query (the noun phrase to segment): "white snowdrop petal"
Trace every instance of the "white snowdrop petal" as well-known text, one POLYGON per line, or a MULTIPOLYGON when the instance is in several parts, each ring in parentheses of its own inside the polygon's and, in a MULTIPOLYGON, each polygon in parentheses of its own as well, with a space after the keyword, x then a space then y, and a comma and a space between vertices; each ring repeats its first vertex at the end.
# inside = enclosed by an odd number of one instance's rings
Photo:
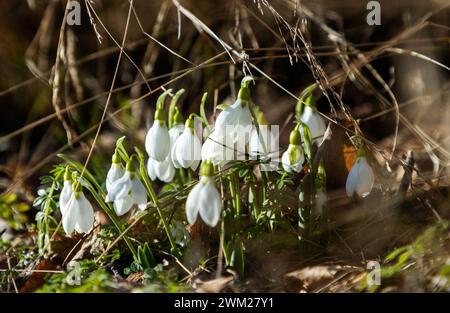
POLYGON ((201 141, 203 137, 203 124, 201 119, 197 117, 195 117, 194 120, 194 133, 199 140, 201 143, 201 141))
POLYGON ((170 138, 168 130, 164 123, 162 123, 159 121, 155 121, 153 125, 147 134, 145 142, 145 146, 146 150, 150 157, 158 161, 163 161, 167 156, 170 150, 170 138))
POLYGON ((201 156, 202 160, 211 160, 214 165, 225 165, 229 161, 234 160, 234 155, 233 140, 217 131, 213 131, 206 140, 202 147, 201 152, 201 156))
POLYGON ((359 196, 364 197, 366 197, 371 191, 373 187, 374 183, 374 174, 372 169, 368 163, 367 162, 366 158, 360 158, 359 161, 358 173, 356 187, 356 192, 359 196))
POLYGON ((205 183, 202 189, 201 188, 199 199, 200 197, 199 203, 200 205, 199 212, 202 219, 207 225, 211 227, 215 227, 220 219, 220 215, 222 208, 221 202, 220 195, 212 179, 209 177, 209 181, 205 183))
POLYGON ((92 229, 94 222, 94 211, 92 206, 88 200, 86 198, 83 193, 80 193, 80 196, 78 200, 79 204, 78 217, 77 222, 75 227, 78 233, 87 233, 92 229))
POLYGON ((60 210, 62 215, 64 215, 65 210, 68 203, 72 194, 72 183, 69 181, 64 181, 64 184, 60 195, 59 204, 60 210))
POLYGON ((359 196, 364 197, 368 195, 371 191, 373 187, 374 181, 374 174, 372 169, 368 163, 366 157, 358 157, 347 178, 346 187, 346 191, 348 196, 350 197, 356 192, 359 196))
POLYGON ((196 159, 198 160, 194 160, 190 167, 193 171, 197 171, 196 170, 198 167, 200 163, 200 160, 196 159))
POLYGON ((195 135, 193 135, 189 129, 186 129, 183 134, 179 137, 180 142, 177 147, 177 160, 180 165, 184 168, 189 168, 193 161, 193 155, 194 151, 193 146, 195 135))
POLYGON ((115 211, 118 216, 121 216, 129 212, 133 205, 132 197, 130 196, 128 196, 128 197, 116 200, 113 205, 115 211))
POLYGON ((189 223, 189 224, 193 225, 196 222, 198 214, 199 208, 200 192, 203 186, 201 182, 200 182, 195 186, 193 187, 189 194, 187 198, 185 207, 187 219, 189 223))
POLYGON ((283 168, 287 173, 291 173, 292 171, 292 169, 290 163, 289 153, 290 152, 286 151, 282 154, 282 160, 281 158, 283 168))
POLYGON ((225 125, 232 125, 237 123, 239 116, 241 104, 240 100, 237 100, 234 104, 230 106, 221 112, 219 114, 216 119, 215 126, 215 130, 219 129, 224 128, 225 125))
POLYGON ((198 163, 201 157, 201 143, 198 137, 193 133, 191 129, 186 128, 181 136, 177 140, 174 147, 174 158, 179 165, 184 168, 188 168, 192 166, 193 163, 198 163))
POLYGON ((132 181, 132 190, 133 202, 138 205, 139 209, 144 210, 146 207, 148 200, 145 188, 140 180, 135 176, 132 181))
POLYGON ((301 147, 301 146, 292 145, 291 149, 294 149, 296 158, 295 159, 295 163, 291 165, 294 165, 298 167, 298 170, 299 172, 305 160, 304 153, 301 147))
POLYGON ((149 158, 147 162, 147 171, 149 176, 152 181, 155 181, 157 177, 155 166, 156 166, 156 161, 151 158, 149 158))
POLYGON ((161 162, 159 162, 155 161, 155 173, 159 180, 168 183, 172 182, 175 175, 175 169, 172 162, 170 158, 168 156, 165 161, 161 162))
POLYGON ((121 178, 124 174, 124 170, 122 166, 119 164, 117 164, 113 163, 107 174, 106 181, 106 188, 108 192, 111 188, 112 184, 117 180, 121 178))
POLYGON ((249 155, 253 157, 270 157, 278 148, 277 142, 275 137, 269 129, 268 126, 262 125, 264 126, 260 126, 260 132, 259 136, 256 128, 253 128, 250 138, 248 146, 249 146, 249 155))
POLYGON ((202 160, 209 160, 213 161, 216 166, 220 158, 221 153, 222 149, 222 146, 217 142, 218 140, 215 132, 214 132, 210 134, 210 135, 205 141, 203 145, 201 150, 201 154, 202 160))
POLYGON ((261 145, 260 140, 264 140, 262 136, 258 136, 258 133, 255 128, 250 135, 249 146, 249 154, 252 156, 257 156, 262 152, 260 151, 261 145))
POLYGON ((62 224, 64 231, 65 229, 66 234, 70 235, 73 231, 77 222, 79 214, 79 202, 74 195, 69 201, 65 210, 65 212, 62 219, 62 224))
POLYGON ((220 113, 216 120, 214 130, 220 134, 225 134, 233 139, 233 143, 240 142, 247 144, 250 136, 250 127, 252 123, 252 117, 248 105, 242 106, 242 102, 239 98, 235 103, 220 113))
POLYGON ((347 177, 346 184, 346 192, 348 197, 352 197, 355 191, 356 187, 357 172, 359 167, 358 163, 355 163, 355 164, 350 171, 347 177))
POLYGON ((250 126, 252 123, 252 116, 249 108, 248 105, 245 105, 241 110, 239 116, 239 125, 243 126, 244 127, 250 126))
POLYGON ((202 160, 213 160, 214 158, 214 148, 215 142, 209 138, 207 138, 203 144, 202 147, 201 154, 202 160))
POLYGON ((131 173, 127 171, 126 172, 122 178, 119 180, 122 180, 117 184, 122 186, 122 188, 118 190, 118 191, 115 195, 115 199, 118 199, 123 198, 128 196, 132 187, 131 177, 131 173))
POLYGON ((178 137, 183 133, 185 126, 181 124, 177 124, 179 125, 174 125, 169 131, 170 142, 172 147, 178 137))
POLYGON ((192 155, 193 157, 191 165, 191 169, 195 171, 199 165, 201 160, 201 153, 202 145, 200 139, 196 136, 193 137, 193 141, 192 150, 193 148, 192 155))
POLYGON ((173 145, 173 147, 171 149, 171 159, 173 164, 176 169, 181 168, 181 165, 178 163, 177 158, 177 154, 176 156, 177 151, 178 139, 180 138, 178 138, 173 145))
POLYGON ((321 117, 319 113, 313 111, 313 109, 309 106, 305 106, 303 114, 302 112, 301 118, 302 122, 306 124, 309 128, 311 132, 312 138, 315 140, 312 140, 318 144, 319 144, 322 140, 326 130, 326 125, 322 117, 321 117))
POLYGON ((283 153, 282 158, 282 165, 285 171, 289 173, 294 172, 292 171, 299 173, 302 169, 303 164, 305 160, 303 151, 301 147, 299 146, 290 144, 287 150, 283 153), (295 157, 294 161, 291 158, 291 154, 294 153, 295 157))
POLYGON ((130 178, 130 174, 127 170, 124 175, 113 183, 111 184, 110 189, 107 194, 105 201, 108 202, 112 202, 119 198, 122 198, 126 196, 129 192, 131 187, 130 178))

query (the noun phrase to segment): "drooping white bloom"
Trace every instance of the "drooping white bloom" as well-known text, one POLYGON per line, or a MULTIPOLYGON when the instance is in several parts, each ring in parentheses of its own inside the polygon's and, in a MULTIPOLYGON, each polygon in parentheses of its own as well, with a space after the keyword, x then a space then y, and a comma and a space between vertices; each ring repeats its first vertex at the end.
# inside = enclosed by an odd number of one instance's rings
POLYGON ((172 162, 170 155, 162 162, 159 162, 151 158, 150 157, 147 163, 147 170, 149 174, 150 177, 153 181, 157 179, 157 178, 162 181, 168 183, 172 182, 173 179, 175 175, 175 169, 172 162))
POLYGON ((222 204, 220 195, 215 185, 213 177, 214 171, 211 161, 207 161, 202 164, 201 176, 200 180, 194 188, 190 192, 187 198, 186 205, 186 211, 187 219, 190 224, 194 224, 197 219, 198 214, 206 224, 211 227, 215 227, 219 221, 222 209, 222 204))
POLYGON ((201 156, 202 160, 209 160, 215 165, 225 165, 228 161, 233 160, 234 156, 233 142, 231 138, 226 138, 226 133, 222 134, 218 132, 213 131, 208 137, 205 141, 202 147, 201 152, 201 156))
POLYGON ((326 131, 326 125, 323 119, 317 111, 315 107, 308 105, 306 105, 301 116, 301 121, 309 127, 313 141, 319 145, 321 142, 326 131))
POLYGON ((287 150, 283 153, 282 158, 282 165, 285 171, 289 173, 294 172, 295 172, 299 173, 302 169, 305 158, 304 157, 304 153, 302 148, 301 145, 296 145, 290 144, 287 150))
POLYGON ((369 165, 365 156, 364 149, 360 148, 358 151, 358 156, 355 163, 352 168, 347 178, 346 185, 346 192, 349 197, 352 197, 354 193, 361 197, 365 197, 370 194, 371 191, 374 184, 374 174, 372 169, 370 165, 369 165))
POLYGON ((176 168, 191 168, 192 170, 196 170, 200 162, 201 158, 201 151, 202 147, 201 142, 199 138, 195 133, 194 124, 194 120, 191 116, 186 122, 186 126, 183 132, 176 140, 172 148, 171 156, 173 163, 176 168))
POLYGON ((303 164, 305 160, 303 149, 301 145, 301 136, 298 130, 298 126, 290 133, 290 143, 287 150, 283 153, 282 158, 282 165, 285 171, 289 173, 294 172, 299 173, 302 169, 303 164))
MULTIPOLYGON (((171 183, 175 175, 175 168, 173 164, 172 157, 172 153, 169 153, 164 161, 160 162, 155 160, 150 157, 147 163, 147 170, 150 177, 153 181, 157 179, 167 183, 171 183)), ((184 125, 180 124, 176 124, 171 127, 169 131, 170 143, 170 148, 171 150, 176 140, 182 133, 184 129, 184 125)))
POLYGON ((144 187, 134 171, 127 168, 124 175, 119 179, 114 182, 109 190, 105 200, 107 202, 113 202, 114 209, 117 215, 120 216, 125 214, 131 209, 134 204, 137 204, 140 210, 145 210, 147 203, 147 195, 144 187))
POLYGON ((124 175, 124 169, 118 158, 116 152, 113 156, 113 160, 110 168, 107 174, 106 179, 106 188, 108 192, 109 192, 113 183, 119 179, 124 175))
POLYGON ((172 147, 178 137, 184 132, 185 126, 182 124, 174 124, 171 129, 170 127, 169 133, 170 141, 172 147))
POLYGON ((145 143, 145 148, 148 154, 151 158, 161 162, 164 161, 167 156, 170 152, 170 139, 169 132, 166 125, 165 118, 165 113, 162 109, 157 109, 155 115, 155 120, 152 126, 149 130, 146 136, 145 143))
POLYGON ((249 140, 252 122, 252 115, 249 107, 250 105, 250 92, 249 83, 254 79, 247 76, 243 78, 237 99, 233 104, 222 111, 218 116, 215 123, 214 131, 218 132, 219 137, 224 133, 232 139, 233 143, 242 142, 246 145, 249 140))
POLYGON ((252 117, 251 113, 249 109, 249 102, 241 99, 237 99, 234 104, 228 107, 219 114, 215 122, 214 131, 218 132, 218 134, 223 134, 227 133, 228 136, 233 139, 234 143, 241 141, 248 143, 249 139, 249 133, 251 129, 252 121, 252 117))
POLYGON ((64 179, 63 187, 61 191, 59 202, 59 204, 60 210, 62 215, 64 215, 64 211, 69 201, 72 194, 72 182, 69 180, 64 179))
POLYGON ((248 150, 251 157, 259 157, 264 160, 269 158, 273 156, 278 149, 278 142, 276 137, 271 131, 267 125, 259 125, 259 136, 257 129, 253 127, 251 134, 249 144, 249 148, 248 150))
POLYGON ((84 194, 81 190, 81 186, 78 182, 74 187, 79 189, 77 190, 67 189, 69 185, 73 185, 69 181, 65 181, 65 185, 66 189, 61 192, 60 199, 60 209, 63 215, 62 218, 62 224, 66 234, 70 235, 74 230, 79 233, 87 233, 91 230, 94 223, 94 211, 92 206, 86 198, 84 194))
POLYGON ((213 132, 207 138, 202 148, 202 159, 212 161, 215 165, 224 164, 228 161, 235 159, 245 159, 245 155, 246 147, 249 141, 252 128, 252 115, 249 107, 250 103, 250 92, 248 86, 249 81, 253 78, 245 77, 242 82, 241 87, 239 91, 238 98, 232 105, 224 109, 218 116, 215 123, 213 132))

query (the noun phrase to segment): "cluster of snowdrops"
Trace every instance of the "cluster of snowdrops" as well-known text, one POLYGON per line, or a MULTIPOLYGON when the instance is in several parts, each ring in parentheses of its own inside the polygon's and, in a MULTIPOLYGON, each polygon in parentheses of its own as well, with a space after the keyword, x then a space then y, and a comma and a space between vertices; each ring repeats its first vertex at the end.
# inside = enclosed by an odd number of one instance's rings
MULTIPOLYGON (((223 200, 217 186, 216 173, 234 162, 245 162, 250 159, 256 161, 257 167, 267 163, 276 164, 276 169, 289 174, 302 172, 310 157, 311 145, 320 146, 327 128, 326 121, 317 110, 313 101, 305 101, 300 116, 290 133, 289 145, 279 159, 278 135, 267 127, 263 114, 259 110, 250 100, 250 89, 251 77, 244 77, 236 101, 230 106, 222 105, 213 125, 208 126, 204 115, 191 114, 185 122, 177 106, 170 107, 169 113, 165 108, 164 100, 170 90, 163 93, 158 99, 153 124, 146 135, 145 148, 148 156, 145 173, 136 171, 136 157, 132 155, 124 160, 117 148, 112 157, 112 164, 107 174, 103 202, 112 204, 116 216, 122 216, 130 211, 134 206, 143 211, 156 199, 148 178, 166 183, 172 182, 178 171, 193 173, 199 170, 198 180, 187 196, 185 207, 187 222, 194 225, 199 216, 209 227, 215 227, 221 219, 223 200)), ((80 233, 89 233, 95 222, 93 207, 83 193, 82 174, 67 167, 64 174, 64 182, 58 203, 62 214, 62 225, 68 236, 74 231, 80 233)), ((374 174, 366 159, 364 145, 358 146, 358 157, 347 178, 346 189, 349 198, 354 194, 363 197, 370 193, 374 183, 374 174)), ((314 193, 315 206, 319 209, 326 206, 327 200, 325 177, 325 170, 320 162, 314 193)))

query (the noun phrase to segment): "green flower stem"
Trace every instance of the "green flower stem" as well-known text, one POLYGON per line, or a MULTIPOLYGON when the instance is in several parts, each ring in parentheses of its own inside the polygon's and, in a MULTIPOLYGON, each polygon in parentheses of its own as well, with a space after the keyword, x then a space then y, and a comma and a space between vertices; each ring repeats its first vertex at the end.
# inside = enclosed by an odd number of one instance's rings
POLYGON ((181 176, 182 182, 183 185, 187 183, 188 182, 188 178, 186 174, 186 172, 184 168, 180 168, 179 171, 181 176))

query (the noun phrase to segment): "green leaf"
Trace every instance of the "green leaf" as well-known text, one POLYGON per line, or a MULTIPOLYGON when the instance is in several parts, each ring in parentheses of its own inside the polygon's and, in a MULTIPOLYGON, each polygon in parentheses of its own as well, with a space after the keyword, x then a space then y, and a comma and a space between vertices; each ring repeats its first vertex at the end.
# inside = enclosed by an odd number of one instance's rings
POLYGON ((201 103, 200 106, 200 114, 203 124, 210 130, 209 124, 206 116, 205 109, 206 102, 207 96, 208 95, 207 92, 205 92, 202 97, 201 103))
POLYGON ((393 260, 402 253, 409 249, 411 247, 407 246, 403 246, 403 247, 398 248, 393 251, 386 256, 385 261, 385 262, 389 262, 393 260))
POLYGON ((239 177, 241 178, 247 176, 250 171, 251 170, 247 167, 240 169, 239 172, 239 177))

